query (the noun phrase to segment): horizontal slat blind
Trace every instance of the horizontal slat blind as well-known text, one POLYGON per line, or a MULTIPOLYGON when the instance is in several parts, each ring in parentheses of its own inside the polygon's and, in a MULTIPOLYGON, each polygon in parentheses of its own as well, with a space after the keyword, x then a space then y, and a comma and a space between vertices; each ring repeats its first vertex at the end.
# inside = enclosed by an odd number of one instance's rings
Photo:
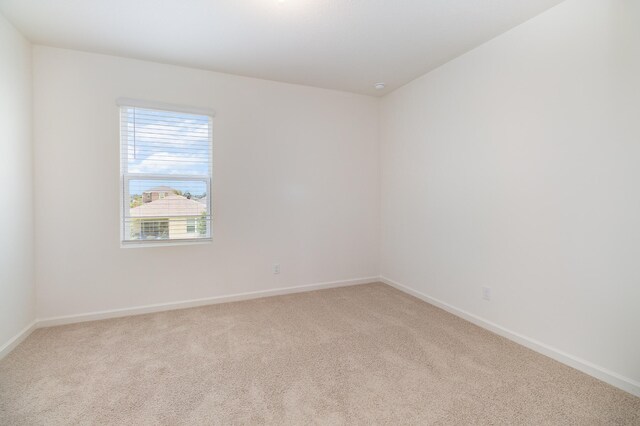
POLYGON ((209 238, 211 231, 210 192, 212 165, 211 152, 211 116, 121 105, 121 133, 122 215, 122 242, 185 240, 209 238))

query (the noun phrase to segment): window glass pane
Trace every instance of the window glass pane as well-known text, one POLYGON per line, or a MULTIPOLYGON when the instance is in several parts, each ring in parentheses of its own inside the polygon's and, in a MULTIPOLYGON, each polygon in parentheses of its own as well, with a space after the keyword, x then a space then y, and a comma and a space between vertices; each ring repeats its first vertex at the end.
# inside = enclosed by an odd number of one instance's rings
POLYGON ((211 159, 211 116, 125 106, 121 108, 121 170, 124 186, 122 190, 122 241, 141 240, 164 240, 202 238, 210 238, 211 218, 209 192, 212 168, 211 159))
POLYGON ((210 216, 207 189, 207 182, 198 180, 169 180, 147 179, 130 179, 127 186, 129 197, 128 204, 125 208, 125 238, 134 240, 199 238, 207 237, 209 233, 208 229, 210 216))
POLYGON ((130 107, 122 108, 123 140, 126 144, 126 148, 123 154, 126 166, 124 172, 129 173, 195 175, 205 176, 210 174, 210 118, 206 116, 182 113, 130 107))

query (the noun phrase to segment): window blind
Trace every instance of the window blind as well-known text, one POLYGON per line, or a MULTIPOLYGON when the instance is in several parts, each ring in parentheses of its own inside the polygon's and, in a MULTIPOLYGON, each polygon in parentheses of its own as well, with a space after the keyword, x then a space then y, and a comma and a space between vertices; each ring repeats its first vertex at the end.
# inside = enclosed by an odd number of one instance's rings
POLYGON ((212 148, 211 116, 177 111, 127 105, 120 105, 122 205, 122 243, 152 242, 209 239, 211 235, 211 202, 212 148))

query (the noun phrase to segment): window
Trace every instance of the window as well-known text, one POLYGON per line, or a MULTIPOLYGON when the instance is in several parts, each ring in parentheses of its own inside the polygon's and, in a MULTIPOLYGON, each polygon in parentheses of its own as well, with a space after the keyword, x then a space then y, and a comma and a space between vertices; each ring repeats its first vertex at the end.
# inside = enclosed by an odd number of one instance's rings
POLYGON ((120 100, 122 202, 121 219, 121 239, 124 244, 176 242, 182 241, 209 240, 211 236, 212 133, 211 128, 213 114, 205 111, 145 104, 130 100, 120 100))
POLYGON ((162 239, 167 237, 169 232, 169 218, 163 219, 140 219, 140 231, 139 238, 144 240, 151 239, 162 239))
POLYGON ((186 231, 188 233, 195 233, 196 231, 196 219, 194 218, 189 218, 188 220, 187 218, 186 231))

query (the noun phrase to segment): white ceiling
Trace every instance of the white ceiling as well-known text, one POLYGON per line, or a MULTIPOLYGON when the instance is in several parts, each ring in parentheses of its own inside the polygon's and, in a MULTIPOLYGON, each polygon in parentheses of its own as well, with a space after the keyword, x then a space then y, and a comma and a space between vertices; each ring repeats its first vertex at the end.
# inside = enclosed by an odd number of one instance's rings
POLYGON ((157 61, 261 78, 375 95, 386 93, 561 2, 555 0, 0 0, 0 11, 30 40, 35 43, 157 61), (372 86, 377 81, 385 81, 387 89, 377 92, 372 86))

